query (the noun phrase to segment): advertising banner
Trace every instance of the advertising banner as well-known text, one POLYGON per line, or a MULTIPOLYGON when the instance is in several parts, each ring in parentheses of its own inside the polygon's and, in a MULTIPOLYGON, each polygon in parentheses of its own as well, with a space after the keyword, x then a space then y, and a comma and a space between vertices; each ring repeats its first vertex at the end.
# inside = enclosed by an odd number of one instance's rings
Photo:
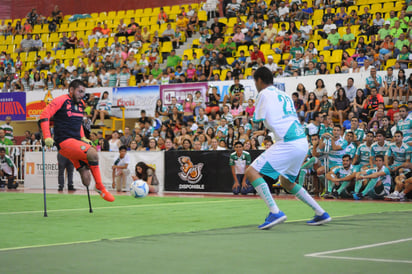
POLYGON ((113 106, 126 106, 125 118, 136 118, 141 116, 140 111, 145 109, 147 116, 154 117, 154 112, 156 101, 159 97, 159 86, 146 86, 142 87, 121 87, 113 89, 113 95, 112 100, 113 106))
MULTIPOLYGON (((24 92, 26 95, 25 102, 27 111, 26 112, 26 120, 38 120, 41 113, 45 108, 53 99, 57 97, 68 93, 68 89, 55 89, 57 90, 41 91, 36 91, 24 92)), ((105 91, 109 92, 109 99, 112 95, 112 88, 86 88, 86 93, 90 94, 90 96, 101 98, 102 93, 105 91)))
POLYGON ((207 102, 208 83, 185 83, 181 84, 160 85, 160 97, 163 103, 163 106, 167 106, 171 105, 172 97, 176 97, 178 103, 182 104, 187 97, 187 93, 192 93, 194 98, 196 91, 200 91, 201 95, 204 99, 204 102, 207 102))
POLYGON ((0 93, 0 120, 5 120, 6 116, 11 116, 11 117, 13 121, 20 120, 26 120, 26 93, 24 92, 14 92, 10 93, 0 93))
MULTIPOLYGON (((43 177, 42 152, 25 152, 24 175, 24 182, 25 188, 32 189, 42 189, 43 185, 43 177)), ((131 162, 128 168, 131 175, 135 173, 134 169, 136 164, 141 161, 154 168, 157 177, 159 181, 159 191, 163 190, 164 180, 164 152, 128 152, 131 162)), ((118 156, 119 152, 99 152, 99 164, 103 183, 108 190, 112 190, 112 168, 114 161, 118 156)), ((58 173, 57 152, 45 152, 46 189, 58 189, 58 173)), ((86 189, 81 182, 80 174, 75 169, 73 176, 74 187, 78 189, 86 189)), ((126 188, 128 189, 131 182, 133 182, 131 176, 128 180, 126 188)), ((92 178, 90 189, 94 189, 94 181, 92 178)), ((67 179, 65 179, 65 186, 67 189, 67 179)))
MULTIPOLYGON (((229 158, 232 151, 226 150, 228 151, 169 151, 165 152, 165 191, 199 192, 232 192, 233 179, 230 166, 229 165, 229 158)), ((263 151, 250 151, 252 161, 263 151)))

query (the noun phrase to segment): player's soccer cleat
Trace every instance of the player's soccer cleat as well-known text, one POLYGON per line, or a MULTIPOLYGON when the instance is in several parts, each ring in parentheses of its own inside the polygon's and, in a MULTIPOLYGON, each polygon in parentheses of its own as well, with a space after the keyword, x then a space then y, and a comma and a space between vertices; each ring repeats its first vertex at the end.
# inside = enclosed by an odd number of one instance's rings
POLYGON ((282 188, 281 182, 279 181, 278 181, 272 185, 274 188, 282 188))
POLYGON ((287 219, 286 215, 281 211, 277 212, 279 213, 269 213, 268 217, 266 218, 264 223, 261 225, 257 227, 262 230, 267 229, 269 229, 277 224, 282 223, 287 219))
POLYGON ((95 189, 103 199, 109 202, 113 202, 115 200, 114 196, 103 187, 103 190, 100 190, 96 187, 95 189))
POLYGON ((394 192, 390 194, 386 196, 385 195, 385 200, 398 200, 400 199, 400 195, 397 193, 394 192))
POLYGON ((352 193, 353 199, 356 200, 361 200, 363 197, 364 196, 360 193, 352 193))
POLYGON ((321 216, 315 215, 315 216, 312 220, 308 221, 307 222, 308 226, 309 225, 315 226, 324 224, 331 221, 332 219, 327 212, 324 212, 321 216))

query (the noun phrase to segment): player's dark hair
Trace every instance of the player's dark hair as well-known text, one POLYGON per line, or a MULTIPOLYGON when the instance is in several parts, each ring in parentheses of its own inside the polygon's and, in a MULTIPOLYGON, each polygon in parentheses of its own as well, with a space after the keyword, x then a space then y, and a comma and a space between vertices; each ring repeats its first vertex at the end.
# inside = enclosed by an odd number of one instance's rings
POLYGON ((241 145, 243 148, 243 143, 239 141, 236 141, 233 146, 234 147, 238 146, 236 145, 241 145))
POLYGON ((125 145, 123 145, 119 147, 119 151, 124 150, 128 151, 127 150, 127 146, 125 145))
POLYGON ((375 158, 375 160, 379 158, 380 159, 383 161, 384 160, 384 156, 382 155, 376 155, 375 158))
POLYGON ((408 111, 408 107, 406 105, 402 105, 398 108, 401 109, 402 109, 402 108, 406 110, 406 113, 408 111))
POLYGON ((271 71, 266 67, 259 67, 255 72, 253 76, 255 81, 256 81, 260 78, 264 84, 269 85, 273 85, 273 75, 271 71))
POLYGON ((338 124, 335 124, 334 127, 335 129, 335 127, 340 129, 341 131, 342 127, 338 124))
POLYGON ((386 132, 383 130, 379 130, 376 132, 376 136, 379 134, 385 137, 386 136, 386 132))
POLYGON ((135 167, 135 173, 138 178, 143 180, 146 181, 147 181, 148 174, 147 176, 147 170, 151 168, 154 172, 154 169, 150 167, 143 162, 138 162, 135 167), (138 173, 137 171, 137 167, 143 168, 142 169, 142 173, 138 173))
POLYGON ((403 132, 399 130, 397 130, 394 134, 394 135, 397 134, 401 134, 402 138, 403 136, 403 132))
POLYGON ((0 152, 5 152, 6 151, 4 147, 0 147, 0 152))
POLYGON ((85 83, 81 80, 78 79, 74 80, 69 84, 69 92, 72 87, 74 90, 78 88, 80 86, 86 87, 85 83))
POLYGON ((348 154, 346 154, 342 156, 342 159, 347 158, 349 158, 350 161, 352 159, 350 155, 348 154))

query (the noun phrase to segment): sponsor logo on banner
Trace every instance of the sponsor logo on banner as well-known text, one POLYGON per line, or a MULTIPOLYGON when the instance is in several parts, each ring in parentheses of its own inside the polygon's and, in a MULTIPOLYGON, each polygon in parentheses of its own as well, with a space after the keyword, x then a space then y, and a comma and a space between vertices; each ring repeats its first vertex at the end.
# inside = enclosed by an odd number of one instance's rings
POLYGON ((1 93, 0 96, 0 119, 4 121, 7 116, 11 116, 12 120, 25 120, 26 118, 26 93, 24 92, 14 92, 10 93, 1 93))
MULTIPOLYGON (((39 174, 42 175, 43 173, 43 165, 42 163, 26 162, 26 174, 29 175, 35 175, 39 174)), ((44 167, 45 167, 45 174, 51 176, 56 176, 58 172, 58 164, 56 163, 46 163, 44 167)))
POLYGON ((178 162, 180 163, 180 168, 181 172, 178 173, 179 178, 184 181, 190 183, 188 184, 181 184, 179 185, 179 189, 204 189, 204 184, 195 185, 202 179, 202 169, 204 165, 203 163, 193 164, 193 163, 190 157, 186 156, 182 156, 178 158, 178 162))
POLYGON ((207 83, 185 83, 181 84, 160 85, 160 97, 162 100, 164 106, 170 106, 172 103, 172 97, 175 97, 179 103, 183 103, 187 97, 188 94, 192 94, 195 98, 195 92, 200 91, 202 97, 205 103, 207 99, 207 91, 208 87, 207 83))

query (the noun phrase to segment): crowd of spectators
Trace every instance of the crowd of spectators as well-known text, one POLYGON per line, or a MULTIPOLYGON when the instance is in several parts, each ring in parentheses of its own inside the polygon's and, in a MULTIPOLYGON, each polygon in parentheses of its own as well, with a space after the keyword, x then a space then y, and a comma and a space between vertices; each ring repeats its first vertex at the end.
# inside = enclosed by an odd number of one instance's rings
MULTIPOLYGON (((116 151, 123 144, 131 151, 185 150, 231 150, 236 141, 240 141, 246 150, 265 149, 273 143, 273 135, 265 129, 263 123, 253 123, 254 99, 244 98, 244 91, 238 81, 248 77, 246 71, 252 71, 261 66, 267 66, 273 73, 274 77, 336 73, 348 73, 347 83, 336 83, 336 91, 327 91, 322 79, 317 79, 312 87, 299 84, 292 96, 296 111, 307 132, 309 141, 317 136, 324 149, 329 140, 334 140, 341 145, 330 145, 330 149, 339 151, 340 165, 344 154, 349 154, 350 163, 360 165, 358 181, 369 179, 380 154, 394 182, 397 176, 410 176, 409 169, 411 149, 411 112, 412 75, 406 76, 405 69, 412 58, 410 54, 410 1, 401 12, 390 11, 389 19, 383 20, 380 11, 372 15, 366 8, 359 17, 353 9, 348 16, 345 8, 354 4, 350 1, 341 1, 335 14, 329 1, 315 1, 314 9, 308 8, 306 2, 289 4, 282 1, 271 1, 270 6, 261 0, 251 3, 233 0, 223 7, 227 18, 236 17, 237 22, 232 29, 215 17, 209 28, 205 22, 199 22, 189 26, 196 12, 191 15, 183 10, 177 19, 176 29, 172 30, 169 17, 162 10, 159 15, 158 22, 169 24, 164 33, 143 36, 148 31, 132 21, 128 26, 121 22, 114 32, 113 42, 110 46, 107 39, 103 48, 85 42, 83 52, 88 64, 80 61, 75 65, 72 59, 66 67, 60 59, 54 60, 50 52, 36 63, 37 67, 25 72, 22 79, 6 79, 6 87, 16 86, 23 90, 47 89, 67 86, 72 79, 82 79, 87 82, 89 87, 102 86, 129 86, 131 74, 136 77, 138 86, 199 81, 220 80, 219 72, 227 71, 225 80, 234 80, 228 96, 221 98, 215 87, 211 88, 207 104, 196 94, 189 94, 184 102, 177 102, 175 97, 167 108, 160 99, 155 106, 155 117, 147 117, 143 111, 135 127, 113 132, 110 139, 103 138, 102 132, 92 132, 90 137, 100 151, 116 151), (199 46, 203 54, 198 57, 195 51, 191 59, 187 55, 180 58, 173 49, 166 60, 166 69, 160 69, 159 42, 171 41, 176 49, 181 45, 180 35, 189 36, 200 32, 199 46), (333 72, 323 56, 317 49, 312 39, 315 34, 328 40, 323 50, 333 50, 342 49, 342 62, 334 67, 333 72), (261 49, 264 44, 270 44, 275 52, 289 57, 275 63, 273 55, 265 55, 261 49), (311 26, 307 24, 312 19, 313 11, 322 7, 326 10, 320 24, 311 26), (368 76, 365 82, 355 83, 350 73, 364 72, 368 76), (135 54, 141 49, 144 42, 151 43, 148 52, 139 53, 141 59, 135 60, 135 54), (388 59, 397 59, 393 66, 388 66, 383 77, 377 75, 377 71, 387 66, 388 59), (355 37, 352 31, 352 25, 358 25, 361 36, 355 37), (398 147, 389 153, 390 141, 398 147), (345 34, 341 36, 337 30, 344 27, 345 34), (299 27, 295 24, 295 20, 303 20, 299 27), (244 15, 248 17, 245 23, 240 17, 244 15), (280 24, 281 31, 277 29, 274 24, 280 24), (54 72, 44 73, 45 68, 54 72), (246 44, 246 50, 238 50, 246 44), (123 36, 130 40, 119 40, 123 36), (372 153, 372 147, 379 147, 372 153), (226 38, 228 31, 232 36, 226 38), (349 49, 355 50, 350 55, 349 49)), ((91 98, 88 114, 90 119, 103 119, 95 102, 91 98)), ((101 39, 110 34, 98 24, 89 41, 101 39)), ((3 54, 2 59, 8 72, 16 69, 9 55, 3 54)), ((70 48, 69 38, 64 33, 61 46, 70 48)), ((361 192, 363 185, 358 183, 357 196, 368 195, 368 191, 361 192)), ((381 164, 375 172, 384 172, 377 177, 386 175, 381 164)), ((71 38, 75 48, 79 46, 78 39, 71 38)), ((331 172, 323 169, 320 175, 331 172)), ((389 194, 385 184, 385 195, 389 194)))

